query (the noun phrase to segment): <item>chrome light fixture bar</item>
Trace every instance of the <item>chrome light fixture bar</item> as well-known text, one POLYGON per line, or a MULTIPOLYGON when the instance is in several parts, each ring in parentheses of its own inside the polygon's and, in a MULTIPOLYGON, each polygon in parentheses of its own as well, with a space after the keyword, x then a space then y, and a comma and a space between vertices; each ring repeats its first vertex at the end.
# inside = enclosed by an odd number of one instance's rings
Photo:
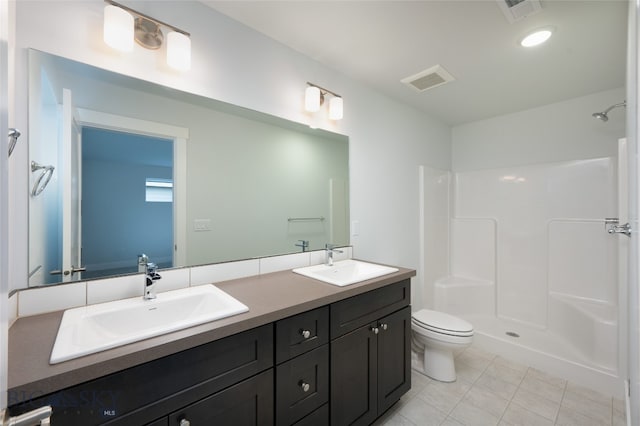
POLYGON ((332 120, 339 120, 343 118, 343 98, 339 95, 329 90, 307 81, 307 87, 305 91, 305 110, 309 112, 318 112, 323 104, 326 96, 331 95, 332 97, 329 103, 329 118, 332 120))
POLYGON ((159 49, 164 41, 164 37, 161 27, 167 27, 170 31, 167 35, 167 64, 172 68, 183 71, 189 70, 191 65, 191 48, 190 33, 111 0, 105 0, 106 6, 104 12, 104 31, 103 35, 105 43, 114 49, 126 52, 132 52, 134 39, 141 46, 145 48, 155 50, 159 49))

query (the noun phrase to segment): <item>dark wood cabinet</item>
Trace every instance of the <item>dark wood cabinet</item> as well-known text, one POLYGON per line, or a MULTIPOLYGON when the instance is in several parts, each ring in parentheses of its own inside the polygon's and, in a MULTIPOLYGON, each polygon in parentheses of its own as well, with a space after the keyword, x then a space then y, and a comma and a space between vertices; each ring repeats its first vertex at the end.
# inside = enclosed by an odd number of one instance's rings
POLYGON ((331 425, 367 425, 373 422, 377 416, 376 402, 377 398, 377 338, 372 329, 375 323, 359 328, 331 342, 331 425))
POLYGON ((410 283, 408 279, 324 306, 108 375, 47 395, 15 402, 8 410, 12 417, 48 404, 53 408, 52 425, 180 426, 220 425, 241 426, 312 426, 370 425, 410 388, 410 283))
POLYGON ((410 328, 409 285, 408 281, 390 286, 342 301, 332 305, 332 331, 352 330, 331 341, 331 387, 330 408, 331 426, 352 425, 369 425, 399 399, 411 387, 410 358, 410 328), (371 310, 372 306, 380 307, 379 311, 371 310), (341 315, 333 316, 334 311, 338 311, 341 315), (399 310, 388 312, 399 306, 399 310))
POLYGON ((276 322, 275 333, 275 346, 276 350, 275 359, 278 364, 329 342, 329 310, 328 305, 320 308, 290 317, 276 322))
MULTIPOLYGON (((303 313, 278 321, 275 327, 275 357, 277 361, 275 382, 276 406, 276 425, 281 426, 290 426, 304 418, 329 401, 329 306, 324 307, 303 313)), ((307 420, 312 421, 314 417, 307 420)))
POLYGON ((169 426, 183 426, 187 425, 196 426, 202 425, 237 426, 272 426, 274 421, 273 410, 273 370, 271 369, 262 373, 175 412, 169 416, 169 426))
POLYGON ((139 426, 154 422, 174 411, 273 367, 273 324, 262 326, 146 363, 32 400, 27 400, 10 408, 10 414, 14 416, 41 406, 51 405, 53 409, 51 423, 57 426, 74 425, 88 426, 97 425, 139 426))
POLYGON ((331 339, 334 339, 366 324, 376 321, 382 317, 390 314, 406 306, 410 305, 410 280, 408 279, 400 282, 339 301, 330 305, 331 327, 331 339))
POLYGON ((324 405, 294 424, 294 426, 325 426, 329 425, 329 408, 328 403, 324 405))
POLYGON ((411 388, 411 315, 410 307, 406 307, 399 311, 381 319, 378 324, 379 332, 377 336, 378 340, 377 348, 378 352, 378 414, 382 414, 396 402, 404 394, 411 388))
POLYGON ((276 367, 276 425, 291 425, 304 417, 327 402, 329 398, 329 352, 328 345, 324 345, 316 349, 293 359, 276 367))

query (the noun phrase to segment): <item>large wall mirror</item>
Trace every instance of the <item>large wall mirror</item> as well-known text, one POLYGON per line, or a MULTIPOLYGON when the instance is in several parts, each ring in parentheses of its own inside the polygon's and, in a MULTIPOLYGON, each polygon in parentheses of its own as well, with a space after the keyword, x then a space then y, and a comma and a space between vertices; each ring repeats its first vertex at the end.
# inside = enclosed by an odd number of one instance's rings
POLYGON ((31 49, 29 55, 29 159, 31 166, 29 214, 29 286, 35 286, 98 278, 137 272, 137 256, 143 253, 162 268, 190 266, 319 249, 327 243, 349 244, 348 138, 228 104, 128 77, 31 49))

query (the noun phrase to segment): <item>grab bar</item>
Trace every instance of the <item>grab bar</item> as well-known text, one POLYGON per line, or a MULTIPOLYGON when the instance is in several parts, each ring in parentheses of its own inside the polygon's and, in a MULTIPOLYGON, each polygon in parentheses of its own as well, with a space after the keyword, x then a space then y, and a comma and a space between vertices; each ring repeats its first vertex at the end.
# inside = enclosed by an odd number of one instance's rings
POLYGON ((8 156, 10 157, 14 149, 17 142, 17 139, 20 137, 21 133, 18 129, 14 128, 9 128, 8 133, 9 142, 8 151, 8 156))
POLYGON ((323 221, 326 219, 323 217, 289 217, 287 222, 306 221, 323 221))
POLYGON ((46 187, 50 181, 52 177, 55 167, 51 165, 46 165, 48 166, 41 165, 34 161, 31 161, 31 171, 34 172, 39 170, 43 170, 37 179, 32 189, 31 194, 34 197, 38 196, 46 187))

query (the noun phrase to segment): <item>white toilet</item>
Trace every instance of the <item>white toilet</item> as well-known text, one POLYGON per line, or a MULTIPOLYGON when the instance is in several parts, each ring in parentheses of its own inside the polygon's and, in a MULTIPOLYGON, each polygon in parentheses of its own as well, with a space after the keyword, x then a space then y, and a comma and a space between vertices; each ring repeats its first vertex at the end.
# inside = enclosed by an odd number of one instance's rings
POLYGON ((412 313, 412 341, 414 349, 418 352, 424 352, 424 371, 426 375, 436 380, 444 382, 452 382, 456 380, 456 375, 453 354, 454 349, 463 349, 471 344, 474 332, 473 327, 470 323, 460 318, 441 312, 425 309, 412 313))

